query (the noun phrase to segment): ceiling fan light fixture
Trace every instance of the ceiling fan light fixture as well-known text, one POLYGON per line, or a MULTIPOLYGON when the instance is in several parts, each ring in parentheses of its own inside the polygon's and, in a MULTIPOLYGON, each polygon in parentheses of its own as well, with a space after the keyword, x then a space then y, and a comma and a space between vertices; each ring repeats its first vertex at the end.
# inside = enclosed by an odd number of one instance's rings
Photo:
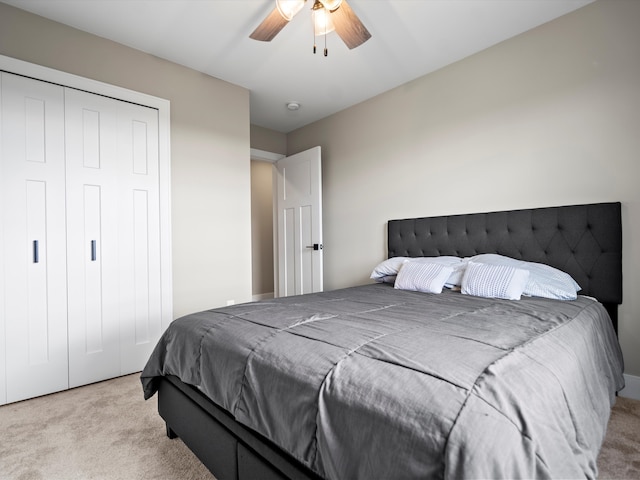
POLYGON ((304 7, 305 0, 276 0, 276 5, 277 9, 280 14, 285 20, 289 21, 304 7))
POLYGON ((313 15, 314 35, 317 36, 325 35, 335 30, 335 26, 331 18, 329 11, 323 7, 322 3, 317 0, 315 5, 314 3, 313 11, 313 15), (316 5, 320 5, 317 9, 316 5))
POLYGON ((332 12, 339 8, 342 3, 342 0, 321 0, 321 2, 324 6, 324 8, 330 12, 332 12))
MULTIPOLYGON (((327 57, 327 39, 326 34, 335 31, 349 49, 356 48, 368 40, 372 36, 349 5, 348 0, 314 0, 312 7, 312 23, 314 27, 314 45, 313 52, 316 53, 315 36, 324 36, 325 42, 324 53, 327 57)), ((302 8, 308 0, 275 0, 276 5, 271 11, 249 36, 252 39, 265 42, 271 42, 278 34, 302 8)))

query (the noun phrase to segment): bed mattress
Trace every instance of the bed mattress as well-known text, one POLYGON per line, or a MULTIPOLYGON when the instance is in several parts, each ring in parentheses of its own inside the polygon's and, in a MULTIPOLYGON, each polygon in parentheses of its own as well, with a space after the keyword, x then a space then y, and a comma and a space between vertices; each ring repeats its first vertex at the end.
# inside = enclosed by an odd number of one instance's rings
POLYGON ((145 398, 151 397, 157 389, 157 377, 171 374, 196 387, 243 424, 267 438, 321 476, 332 479, 381 478, 434 478, 597 477, 596 458, 604 437, 615 392, 623 387, 621 352, 609 318, 601 304, 587 297, 564 301, 524 297, 519 301, 478 298, 447 290, 438 295, 398 290, 383 283, 320 293, 238 305, 193 314, 174 321, 164 333, 141 375, 145 398))

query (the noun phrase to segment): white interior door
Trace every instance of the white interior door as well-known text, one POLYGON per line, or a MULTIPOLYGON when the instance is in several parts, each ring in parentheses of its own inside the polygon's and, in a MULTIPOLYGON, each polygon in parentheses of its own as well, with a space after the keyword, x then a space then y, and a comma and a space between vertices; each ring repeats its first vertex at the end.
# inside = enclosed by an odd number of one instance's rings
POLYGON ((278 262, 277 267, 277 296, 286 296, 323 291, 322 194, 321 163, 321 149, 319 146, 275 162, 276 172, 276 205, 278 262))
POLYGON ((171 271, 169 101, 82 78, 0 55, 0 405, 60 390, 73 386, 141 370, 161 332, 172 320, 171 271))
POLYGON ((103 96, 66 88, 66 130, 67 216, 69 371, 70 388, 120 375, 120 344, 118 278, 119 253, 118 248, 118 205, 117 107, 118 102, 103 96))
POLYGON ((119 223, 119 240, 120 274, 119 285, 120 293, 121 375, 136 372, 143 368, 162 331, 161 258, 160 231, 158 125, 158 110, 118 101, 118 147, 119 223))
POLYGON ((6 356, 6 402, 12 402, 68 388, 65 221, 64 119, 63 89, 58 86, 5 73, 1 73, 1 101, 2 113, 0 162, 3 166, 0 180, 3 233, 3 247, 0 253, 4 274, 4 308, 0 315, 4 315, 6 356))
POLYGON ((69 379, 71 387, 142 370, 162 330, 162 307, 160 224, 159 143, 158 110, 80 91, 67 89, 67 156, 69 295, 69 379))

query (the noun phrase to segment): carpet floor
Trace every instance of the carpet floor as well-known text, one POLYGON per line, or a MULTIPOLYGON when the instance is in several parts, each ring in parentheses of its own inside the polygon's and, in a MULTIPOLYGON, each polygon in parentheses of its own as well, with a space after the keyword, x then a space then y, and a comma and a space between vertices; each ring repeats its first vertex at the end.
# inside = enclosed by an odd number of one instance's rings
MULTIPOLYGON (((0 480, 87 480, 91 479, 120 480, 153 479, 210 480, 214 478, 179 439, 171 440, 166 437, 164 423, 158 415, 156 397, 144 402, 138 375, 134 374, 99 383, 0 407, 0 480)), ((640 479, 640 401, 620 397, 613 409, 606 438, 598 460, 601 479, 640 479)))
POLYGON ((148 401, 143 400, 139 374, 135 374, 0 407, 0 480, 87 480, 91 479, 136 480, 159 479, 210 480, 214 478, 179 439, 171 440, 166 436, 164 422, 158 415, 156 395, 148 401))

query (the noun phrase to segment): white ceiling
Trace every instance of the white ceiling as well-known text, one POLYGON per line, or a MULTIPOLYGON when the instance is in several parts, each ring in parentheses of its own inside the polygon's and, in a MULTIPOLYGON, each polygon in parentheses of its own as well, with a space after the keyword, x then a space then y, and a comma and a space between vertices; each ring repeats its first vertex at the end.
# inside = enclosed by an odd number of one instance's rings
POLYGON ((208 74, 250 90, 251 123, 286 133, 445 66, 590 3, 595 0, 348 0, 351 7, 371 33, 372 39, 350 51, 335 33, 327 35, 328 57, 323 57, 324 39, 318 36, 319 53, 314 56, 310 9, 313 0, 269 43, 252 40, 249 35, 275 6, 275 0, 1 0, 6 3, 208 74), (290 101, 300 102, 301 107, 297 112, 288 111, 285 104, 290 101))

